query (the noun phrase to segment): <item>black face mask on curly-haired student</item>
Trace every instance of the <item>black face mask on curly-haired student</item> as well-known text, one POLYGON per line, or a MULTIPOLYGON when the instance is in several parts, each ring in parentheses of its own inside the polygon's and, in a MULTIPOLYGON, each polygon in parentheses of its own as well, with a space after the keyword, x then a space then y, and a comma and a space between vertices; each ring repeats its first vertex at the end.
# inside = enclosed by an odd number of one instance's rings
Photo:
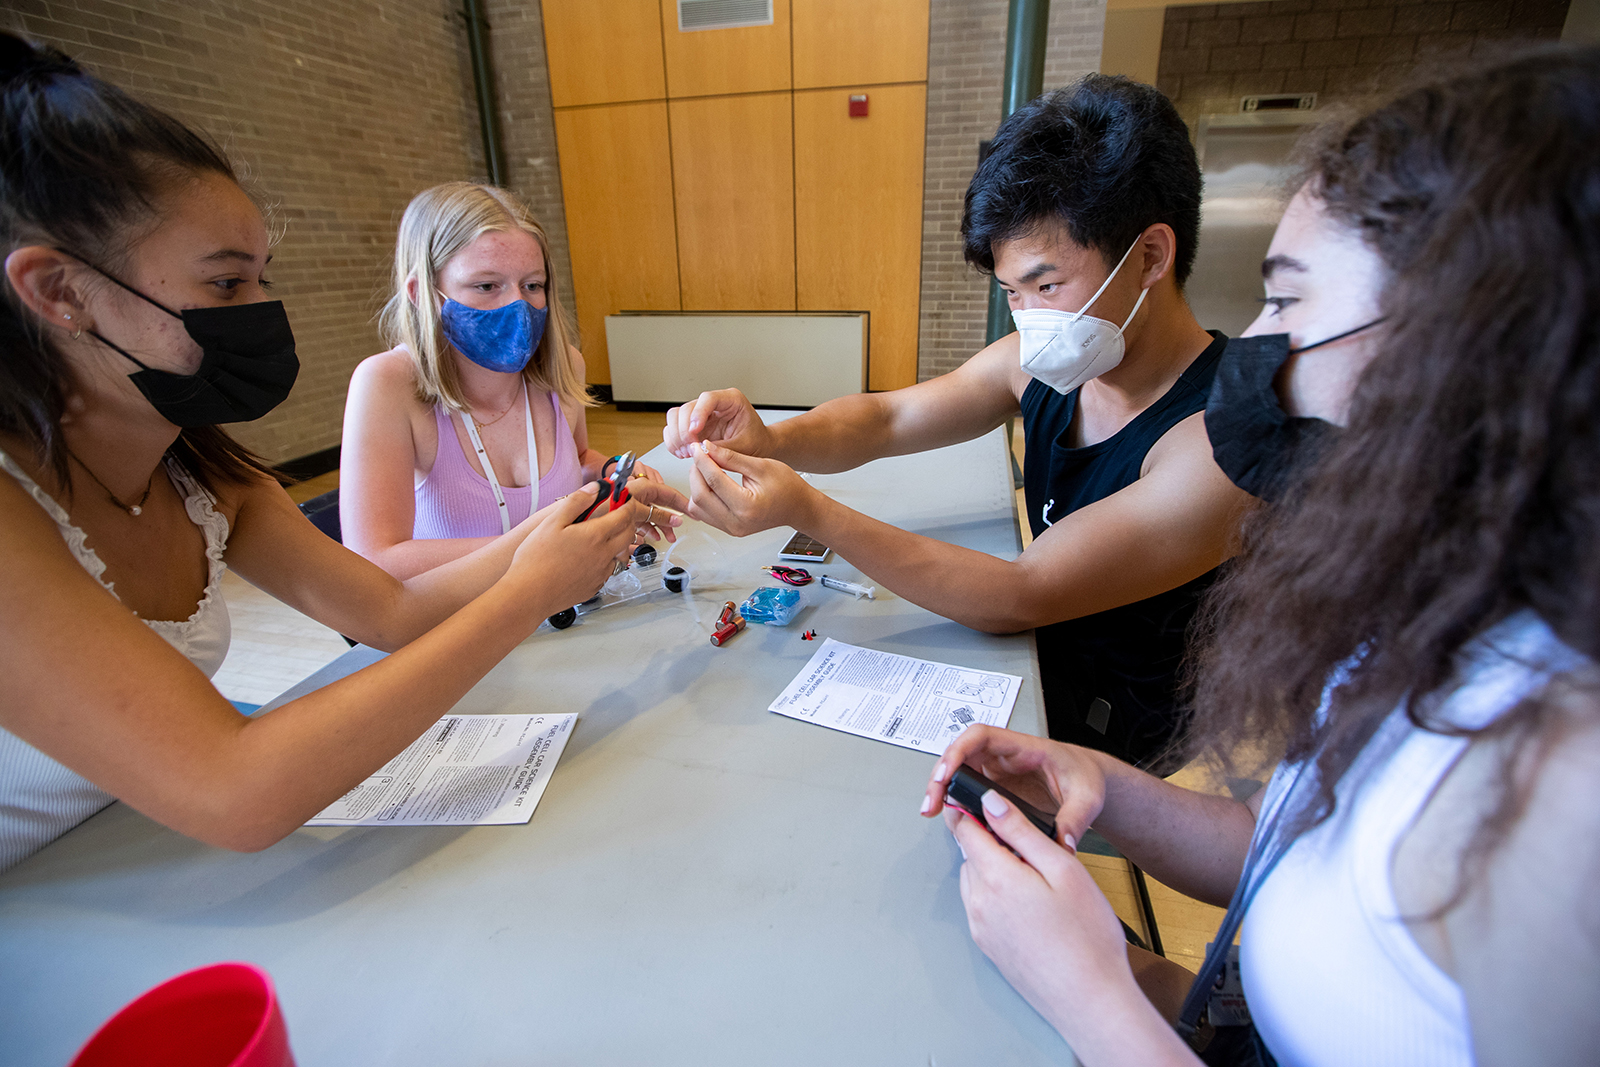
POLYGON ((91 267, 119 286, 183 322, 186 331, 202 350, 203 360, 194 374, 178 374, 151 368, 95 330, 89 334, 142 368, 129 376, 157 412, 178 427, 194 427, 252 421, 265 415, 286 400, 298 375, 299 364, 292 330, 281 300, 174 311, 90 263, 91 267))
POLYGON ((1288 333, 1230 338, 1219 362, 1204 417, 1216 464, 1238 488, 1270 504, 1279 501, 1291 487, 1293 477, 1312 463, 1339 429, 1321 418, 1290 416, 1283 410, 1273 384, 1276 376, 1291 354, 1301 354, 1375 326, 1381 319, 1300 348, 1292 348, 1288 333))

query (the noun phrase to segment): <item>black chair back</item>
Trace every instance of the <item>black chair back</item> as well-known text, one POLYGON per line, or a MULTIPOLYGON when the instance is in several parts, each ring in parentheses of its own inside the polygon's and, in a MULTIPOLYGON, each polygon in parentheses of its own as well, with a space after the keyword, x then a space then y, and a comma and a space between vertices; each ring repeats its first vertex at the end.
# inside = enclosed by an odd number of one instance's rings
MULTIPOLYGON (((335 489, 304 502, 298 506, 316 528, 334 540, 342 543, 339 507, 339 490, 335 489)), ((358 643, 353 639, 341 634, 352 648, 358 643)))
POLYGON ((342 543, 339 508, 339 490, 335 489, 302 503, 298 506, 314 526, 333 539, 342 543))

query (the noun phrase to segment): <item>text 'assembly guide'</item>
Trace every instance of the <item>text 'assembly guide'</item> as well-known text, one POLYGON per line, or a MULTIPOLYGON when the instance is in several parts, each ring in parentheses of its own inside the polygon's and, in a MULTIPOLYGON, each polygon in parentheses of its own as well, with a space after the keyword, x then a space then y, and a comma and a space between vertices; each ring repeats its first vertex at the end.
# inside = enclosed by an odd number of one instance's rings
POLYGON ((967 727, 976 723, 1004 727, 1008 722, 1023 680, 1019 676, 956 666, 853 646, 829 638, 767 710, 837 730, 939 755, 967 727))
POLYGON ((578 718, 575 714, 446 715, 382 768, 309 821, 307 826, 394 826, 519 824, 529 822, 578 718))

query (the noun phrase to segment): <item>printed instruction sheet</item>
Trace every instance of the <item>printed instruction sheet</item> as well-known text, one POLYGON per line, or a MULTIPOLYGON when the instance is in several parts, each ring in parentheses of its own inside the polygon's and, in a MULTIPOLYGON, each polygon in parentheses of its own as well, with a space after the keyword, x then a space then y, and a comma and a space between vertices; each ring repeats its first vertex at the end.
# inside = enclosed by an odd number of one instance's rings
POLYGON ((968 726, 978 723, 1004 727, 1008 722, 1023 679, 1018 676, 963 667, 872 650, 839 642, 829 638, 768 710, 845 732, 931 753, 940 753, 968 726))
POLYGON ((579 716, 573 714, 446 715, 396 757, 305 825, 312 826, 396 826, 517 824, 529 821, 579 716))

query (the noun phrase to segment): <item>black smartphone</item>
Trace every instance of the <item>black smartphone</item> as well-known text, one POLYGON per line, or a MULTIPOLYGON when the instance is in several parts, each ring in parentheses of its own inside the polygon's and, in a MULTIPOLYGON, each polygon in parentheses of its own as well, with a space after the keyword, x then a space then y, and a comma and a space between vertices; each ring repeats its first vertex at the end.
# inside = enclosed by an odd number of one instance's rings
POLYGON ((947 786, 946 801, 979 821, 985 828, 989 829, 980 798, 992 788, 1025 815, 1041 832, 1052 839, 1056 839, 1054 816, 1041 811, 1003 787, 991 781, 970 766, 963 764, 957 770, 947 786))

